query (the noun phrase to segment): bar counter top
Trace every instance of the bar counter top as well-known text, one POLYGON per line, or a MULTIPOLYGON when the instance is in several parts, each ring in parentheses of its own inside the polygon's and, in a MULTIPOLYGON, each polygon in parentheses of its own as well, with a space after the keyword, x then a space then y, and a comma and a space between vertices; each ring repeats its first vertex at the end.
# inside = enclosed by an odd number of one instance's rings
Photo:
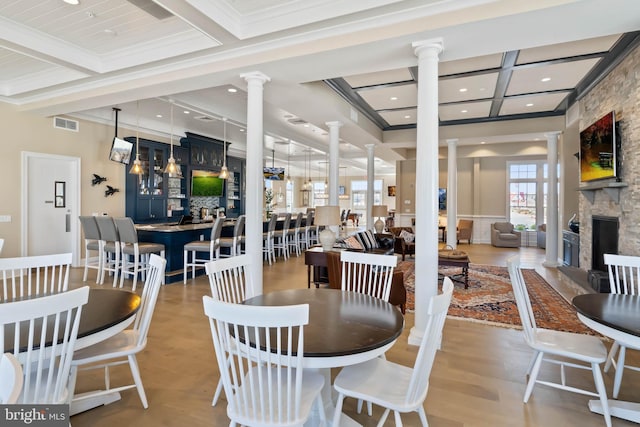
MULTIPOLYGON (((172 233, 190 231, 194 231, 206 229, 210 229, 213 225, 213 221, 204 222, 191 224, 179 225, 175 223, 171 224, 164 223, 154 224, 136 224, 135 228, 139 231, 151 231, 165 233, 172 233)), ((234 220, 225 220, 223 226, 231 225, 232 227, 234 224, 234 220)))

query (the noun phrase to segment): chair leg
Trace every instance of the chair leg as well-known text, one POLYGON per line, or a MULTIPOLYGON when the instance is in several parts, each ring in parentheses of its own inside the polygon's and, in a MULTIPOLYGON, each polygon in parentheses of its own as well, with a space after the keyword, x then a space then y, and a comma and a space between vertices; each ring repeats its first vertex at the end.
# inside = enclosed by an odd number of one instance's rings
POLYGON ((129 355, 128 358, 131 371, 140 399, 144 408, 147 409, 148 405, 146 396, 142 382, 137 362, 135 355, 129 355))
POLYGON ((396 427, 402 427, 402 422, 400 413, 398 411, 394 411, 394 415, 396 427))
MULTIPOLYGON (((608 404, 608 400, 605 386, 599 364, 595 363, 591 363, 596 389, 600 398, 601 403, 602 407, 602 411, 605 421, 606 427, 611 427, 611 419, 610 410, 608 404)), ((625 347, 621 347, 621 350, 625 347)), ((619 367, 622 368, 622 366, 619 367)))
POLYGON ((378 426, 382 426, 386 420, 390 411, 390 409, 389 408, 385 408, 385 410, 382 415, 377 425, 378 426))
POLYGON ((216 388, 212 402, 212 406, 215 406, 221 394, 223 388, 223 384, 221 380, 219 380, 216 388))
POLYGON ((424 408, 421 404, 418 409, 418 413, 423 427, 428 427, 428 423, 425 411, 424 412, 424 408))
POLYGON ((530 377, 526 389, 523 401, 525 403, 527 403, 533 390, 534 385, 535 385, 544 354, 543 352, 538 352, 531 370, 530 377))
POLYGON ((342 410, 344 398, 344 394, 340 393, 338 397, 336 402, 335 411, 333 417, 333 421, 332 425, 335 426, 339 426, 340 424, 340 419, 342 414, 342 410))
POLYGON ((617 364, 615 370, 614 382, 612 396, 615 399, 617 399, 620 390, 625 361, 626 347, 622 345, 619 346, 617 364))
POLYGON ((88 268, 89 250, 85 248, 85 262, 83 278, 83 282, 86 282, 88 274, 88 268))

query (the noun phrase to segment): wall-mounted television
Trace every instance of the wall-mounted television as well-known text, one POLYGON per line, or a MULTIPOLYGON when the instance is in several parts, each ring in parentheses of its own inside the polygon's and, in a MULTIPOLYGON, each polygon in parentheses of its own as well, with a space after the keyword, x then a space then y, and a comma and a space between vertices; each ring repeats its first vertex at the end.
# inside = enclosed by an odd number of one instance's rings
POLYGON ((199 170, 192 170, 191 191, 191 196, 218 197, 222 197, 224 194, 224 188, 225 180, 219 177, 219 173, 215 172, 199 170))
POLYGON ((618 154, 616 133, 615 128, 615 113, 611 111, 580 132, 580 181, 584 182, 617 177, 617 158, 618 154))
POLYGON ((439 188, 438 191, 438 206, 439 210, 446 210, 446 188, 439 188))
POLYGON ((114 136, 111 149, 109 158, 110 160, 128 165, 130 162, 133 147, 133 143, 127 141, 114 136))
POLYGON ((264 167, 263 170, 263 176, 265 180, 284 180, 285 178, 285 169, 280 167, 276 168, 277 167, 264 167))

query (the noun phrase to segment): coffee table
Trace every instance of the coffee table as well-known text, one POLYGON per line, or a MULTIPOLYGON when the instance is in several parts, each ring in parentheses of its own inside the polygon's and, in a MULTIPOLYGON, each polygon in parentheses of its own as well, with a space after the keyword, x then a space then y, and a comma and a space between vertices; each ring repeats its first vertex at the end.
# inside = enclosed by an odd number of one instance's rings
POLYGON ((458 274, 450 276, 451 280, 465 285, 465 289, 468 289, 468 267, 470 262, 468 256, 463 258, 446 258, 438 256, 438 266, 447 266, 458 267, 462 268, 462 274, 458 274))

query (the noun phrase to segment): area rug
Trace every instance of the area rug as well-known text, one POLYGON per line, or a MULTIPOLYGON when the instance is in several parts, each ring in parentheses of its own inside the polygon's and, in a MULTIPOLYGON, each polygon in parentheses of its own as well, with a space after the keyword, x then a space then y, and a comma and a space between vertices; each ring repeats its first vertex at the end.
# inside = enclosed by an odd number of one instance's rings
MULTIPOLYGON (((463 284, 454 282, 455 286, 451 304, 448 312, 449 316, 506 327, 521 328, 521 324, 509 277, 508 270, 504 267, 469 264, 469 286, 466 290, 463 284)), ((582 324, 577 317, 575 309, 533 269, 522 269, 523 277, 528 288, 536 322, 539 327, 549 329, 587 334, 595 334, 591 330, 582 324)), ((407 310, 414 310, 414 292, 415 286, 414 265, 412 261, 398 262, 397 270, 403 271, 405 286, 407 290, 407 310)), ((461 268, 453 267, 440 267, 439 272, 447 276, 461 274, 461 268)))

